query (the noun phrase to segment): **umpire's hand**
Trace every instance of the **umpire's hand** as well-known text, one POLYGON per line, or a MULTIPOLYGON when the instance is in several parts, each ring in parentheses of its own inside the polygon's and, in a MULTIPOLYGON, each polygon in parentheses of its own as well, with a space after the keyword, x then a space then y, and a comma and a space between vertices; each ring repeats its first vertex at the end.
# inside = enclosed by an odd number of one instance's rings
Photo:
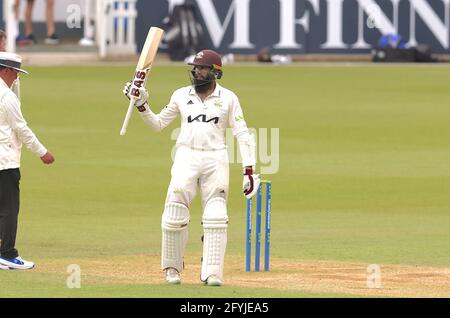
POLYGON ((46 154, 45 154, 41 157, 40 157, 43 163, 46 164, 52 164, 55 160, 54 156, 53 156, 48 150, 46 154))

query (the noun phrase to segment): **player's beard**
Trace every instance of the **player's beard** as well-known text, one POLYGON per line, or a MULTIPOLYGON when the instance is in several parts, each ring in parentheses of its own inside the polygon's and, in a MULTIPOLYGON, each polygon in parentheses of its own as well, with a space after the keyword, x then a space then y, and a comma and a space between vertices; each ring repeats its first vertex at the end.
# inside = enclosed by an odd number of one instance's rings
POLYGON ((196 93, 204 93, 213 88, 214 86, 214 81, 208 80, 195 79, 194 81, 194 85, 196 93))
POLYGON ((192 74, 191 81, 194 86, 196 93, 202 93, 206 92, 211 89, 214 88, 215 82, 214 78, 215 79, 213 74, 208 74, 207 78, 199 78, 195 77, 195 74, 191 73, 192 74))

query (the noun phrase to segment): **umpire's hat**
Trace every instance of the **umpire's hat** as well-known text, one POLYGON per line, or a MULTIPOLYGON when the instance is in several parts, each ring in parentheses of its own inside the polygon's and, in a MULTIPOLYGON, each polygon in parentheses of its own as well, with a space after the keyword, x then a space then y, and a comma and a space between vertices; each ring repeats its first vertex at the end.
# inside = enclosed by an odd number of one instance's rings
POLYGON ((0 52, 0 67, 5 67, 10 68, 22 73, 28 74, 28 72, 22 69, 21 68, 22 60, 21 56, 18 55, 14 53, 4 52, 0 52))

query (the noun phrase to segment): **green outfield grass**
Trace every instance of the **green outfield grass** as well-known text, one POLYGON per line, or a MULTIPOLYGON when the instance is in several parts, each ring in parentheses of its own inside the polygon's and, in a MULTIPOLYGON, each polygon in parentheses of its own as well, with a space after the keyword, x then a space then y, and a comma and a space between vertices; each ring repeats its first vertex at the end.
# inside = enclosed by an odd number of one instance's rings
MULTIPOLYGON (((448 83, 450 67, 382 66, 256 66, 234 65, 225 67, 222 84, 236 92, 240 99, 248 126, 258 128, 280 128, 280 163, 278 173, 264 176, 272 181, 272 258, 295 261, 327 261, 424 266, 442 268, 450 268, 450 93, 448 83)), ((17 246, 24 258, 37 261, 39 269, 31 272, 0 271, 1 297, 342 297, 346 294, 302 290, 292 291, 226 285, 214 292, 198 283, 178 286, 132 284, 90 276, 79 290, 67 289, 65 266, 59 271, 46 272, 45 268, 66 259, 73 263, 127 256, 131 261, 135 255, 160 253, 160 220, 170 175, 172 140, 171 133, 179 124, 179 118, 160 134, 151 132, 134 112, 126 136, 118 136, 128 103, 121 92, 124 83, 130 79, 134 65, 129 66, 67 67, 28 67, 31 75, 21 77, 22 110, 31 127, 56 158, 54 166, 45 166, 27 150, 22 151, 21 211, 17 246)), ((231 167, 229 211, 230 222, 227 256, 243 257, 245 244, 245 201, 241 193, 241 166, 235 162, 231 167)), ((148 83, 150 103, 155 111, 159 111, 169 99, 173 90, 188 83, 187 67, 179 65, 155 65, 148 83)), ((190 239, 186 253, 193 255, 200 254, 201 218, 200 201, 198 195, 191 210, 190 239)))

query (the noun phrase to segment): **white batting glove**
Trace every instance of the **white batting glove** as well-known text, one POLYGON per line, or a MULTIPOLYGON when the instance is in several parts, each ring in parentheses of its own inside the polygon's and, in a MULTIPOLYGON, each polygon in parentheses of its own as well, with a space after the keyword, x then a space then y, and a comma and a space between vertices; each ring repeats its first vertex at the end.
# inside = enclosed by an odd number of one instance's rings
MULTIPOLYGON (((149 94, 146 88, 142 86, 142 87, 138 89, 139 93, 138 92, 138 96, 135 102, 135 106, 138 107, 139 107, 145 104, 146 103, 149 96, 149 94)), ((129 99, 131 98, 130 93, 131 87, 132 89, 132 84, 131 82, 127 82, 124 87, 123 90, 123 94, 129 99)))
POLYGON ((248 199, 253 197, 256 194, 259 187, 261 181, 259 175, 253 173, 253 168, 251 167, 246 167, 244 171, 243 184, 243 192, 244 196, 248 199))

